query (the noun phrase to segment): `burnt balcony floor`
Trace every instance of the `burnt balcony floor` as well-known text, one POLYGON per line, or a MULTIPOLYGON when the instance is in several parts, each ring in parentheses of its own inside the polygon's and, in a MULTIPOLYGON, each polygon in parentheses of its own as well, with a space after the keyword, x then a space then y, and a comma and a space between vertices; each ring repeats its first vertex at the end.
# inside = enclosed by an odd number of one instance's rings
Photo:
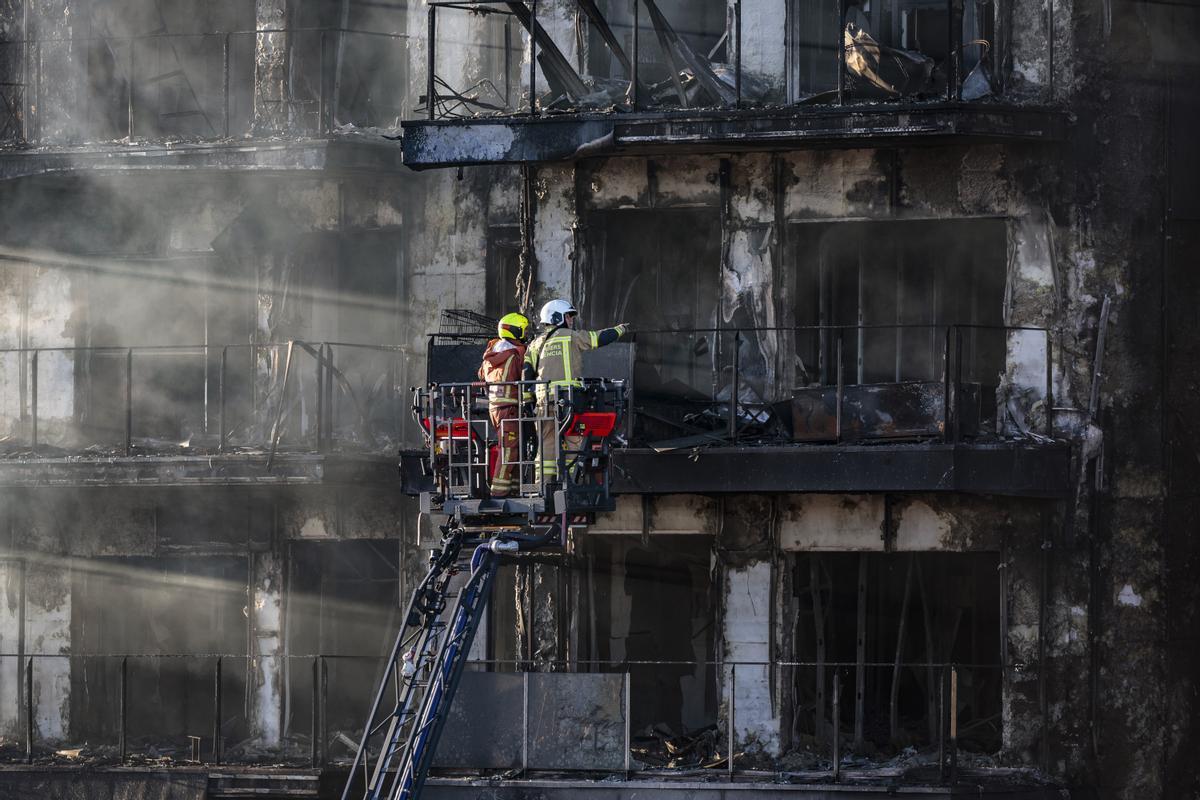
MULTIPOLYGON (((1007 769, 963 769, 956 784, 939 784, 934 776, 873 774, 869 771, 844 770, 841 781, 833 782, 831 773, 741 773, 729 782, 723 772, 710 772, 703 776, 635 773, 630 776, 539 775, 534 772, 524 779, 430 777, 422 795, 430 800, 521 800, 535 797, 547 800, 624 800, 631 797, 694 798, 701 800, 730 800, 744 797, 801 800, 830 797, 848 800, 898 795, 908 798, 984 798, 988 800, 1046 800, 1063 797, 1063 788, 1043 782, 1023 771, 1007 769)), ((66 793, 85 800, 150 794, 182 800, 257 796, 331 798, 340 796, 346 770, 334 767, 319 770, 282 767, 251 768, 228 766, 167 764, 105 768, 41 764, 0 766, 0 778, 14 791, 66 793)))
POLYGON ((213 454, 149 453, 128 455, 117 451, 24 454, 0 458, 0 487, 152 486, 159 487, 202 485, 312 485, 319 484, 393 486, 398 482, 395 456, 345 452, 323 454, 312 452, 278 452, 268 466, 269 454, 265 449, 213 454))
POLYGON ((922 144, 1061 140, 1065 134, 1066 115, 1048 108, 991 103, 936 102, 923 104, 909 102, 773 109, 727 109, 642 112, 570 113, 530 116, 481 117, 450 120, 415 120, 403 122, 404 164, 415 169, 482 164, 544 162, 619 155, 684 154, 827 147, 840 148, 922 144))
MULTIPOLYGON (((1030 441, 942 443, 938 442, 860 444, 781 444, 708 446, 660 452, 650 448, 618 448, 613 451, 612 494, 626 494, 949 492, 1037 498, 1061 498, 1070 495, 1070 446, 1064 443, 1030 441)), ((412 494, 433 490, 432 483, 420 470, 425 451, 404 451, 402 458, 403 490, 412 494)))
POLYGON ((727 782, 723 773, 703 775, 641 774, 624 781, 609 778, 588 780, 553 778, 514 780, 491 780, 431 777, 426 785, 426 796, 432 800, 474 800, 485 797, 512 800, 531 797, 594 800, 623 800, 652 794, 664 798, 688 798, 692 800, 728 800, 745 797, 757 800, 768 798, 802 800, 814 798, 872 798, 897 795, 909 798, 987 798, 991 800, 1039 800, 1062 797, 1062 788, 1048 785, 1018 771, 999 769, 962 771, 958 782, 951 785, 939 785, 934 774, 929 781, 906 775, 874 774, 870 771, 844 771, 841 781, 835 782, 830 772, 806 774, 744 773, 727 782))
POLYGON ((319 172, 350 175, 400 171, 402 167, 399 144, 374 136, 356 134, 321 138, 284 138, 238 139, 216 141, 138 142, 109 142, 75 145, 12 147, 0 149, 0 181, 41 175, 86 172, 185 171, 247 171, 271 173, 319 172))
POLYGON ((1067 445, 1014 442, 990 444, 914 443, 910 444, 722 446, 662 453, 649 449, 625 449, 614 454, 614 494, 741 492, 952 492, 1050 498, 1068 495, 1070 450, 1067 445))

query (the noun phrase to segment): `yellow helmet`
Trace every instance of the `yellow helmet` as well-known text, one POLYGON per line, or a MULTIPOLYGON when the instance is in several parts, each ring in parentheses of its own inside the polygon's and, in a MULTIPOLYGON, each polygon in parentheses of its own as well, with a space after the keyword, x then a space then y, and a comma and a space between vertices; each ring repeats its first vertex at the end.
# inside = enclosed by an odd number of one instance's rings
POLYGON ((499 321, 497 330, 500 338, 518 341, 525 341, 530 322, 528 318, 520 313, 514 312, 504 315, 499 321))

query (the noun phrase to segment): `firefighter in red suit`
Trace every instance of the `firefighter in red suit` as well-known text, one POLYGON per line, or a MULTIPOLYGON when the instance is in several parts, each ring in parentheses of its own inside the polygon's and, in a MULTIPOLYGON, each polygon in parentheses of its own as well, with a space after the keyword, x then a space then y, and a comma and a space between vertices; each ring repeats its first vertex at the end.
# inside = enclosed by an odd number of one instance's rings
POLYGON ((509 313, 499 320, 496 338, 489 341, 478 374, 479 379, 487 383, 489 417, 498 439, 500 452, 490 475, 491 497, 504 498, 520 490, 520 480, 517 470, 517 463, 520 459, 519 441, 520 411, 522 404, 532 402, 532 394, 515 384, 521 380, 530 323, 527 317, 519 313, 509 313))

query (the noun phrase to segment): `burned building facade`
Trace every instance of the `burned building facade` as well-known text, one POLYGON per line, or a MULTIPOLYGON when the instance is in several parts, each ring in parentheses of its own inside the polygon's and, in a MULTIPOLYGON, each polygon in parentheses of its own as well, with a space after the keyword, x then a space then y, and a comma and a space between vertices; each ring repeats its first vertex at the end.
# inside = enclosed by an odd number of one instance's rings
POLYGON ((618 510, 572 532, 567 548, 506 563, 428 793, 432 796, 715 791, 713 778, 759 792, 948 791, 968 785, 1007 796, 1190 797, 1197 784, 1196 497, 1195 218, 1198 12, 1187 5, 1113 0, 820 3, 801 0, 449 2, 28 0, 0 7, 3 115, 0 194, 0 730, 1 784, 52 793, 71 783, 145 782, 172 797, 234 796, 241 790, 335 797, 400 614, 437 534, 397 473, 397 452, 421 448, 407 389, 426 380, 441 343, 475 342, 472 321, 570 296, 590 327, 632 321, 636 340, 620 348, 633 408, 613 465, 618 510))

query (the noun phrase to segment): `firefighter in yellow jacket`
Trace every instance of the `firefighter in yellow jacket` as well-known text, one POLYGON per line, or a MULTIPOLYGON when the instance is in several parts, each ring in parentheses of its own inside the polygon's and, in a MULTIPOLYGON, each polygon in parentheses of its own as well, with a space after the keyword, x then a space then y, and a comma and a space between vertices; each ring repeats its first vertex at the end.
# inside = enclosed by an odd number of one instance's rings
POLYGON ((519 445, 520 408, 522 404, 530 402, 533 397, 516 385, 522 378, 530 321, 521 313, 509 313, 499 320, 496 338, 488 342, 478 374, 479 379, 489 384, 487 388, 489 417, 497 436, 500 452, 490 476, 491 497, 501 498, 509 496, 520 485, 515 469, 520 458, 519 445))
MULTIPOLYGON (((567 299, 555 299, 542 306, 539 318, 545 329, 529 346, 525 353, 525 379, 548 382, 537 386, 538 416, 555 420, 556 388, 568 386, 581 387, 582 352, 615 342, 627 333, 630 327, 625 323, 598 331, 575 330, 578 312, 567 299)), ((539 475, 540 480, 554 481, 557 477, 557 426, 552 422, 541 422, 540 426, 539 475)), ((582 447, 582 437, 564 437, 563 448, 570 450, 582 447)))

